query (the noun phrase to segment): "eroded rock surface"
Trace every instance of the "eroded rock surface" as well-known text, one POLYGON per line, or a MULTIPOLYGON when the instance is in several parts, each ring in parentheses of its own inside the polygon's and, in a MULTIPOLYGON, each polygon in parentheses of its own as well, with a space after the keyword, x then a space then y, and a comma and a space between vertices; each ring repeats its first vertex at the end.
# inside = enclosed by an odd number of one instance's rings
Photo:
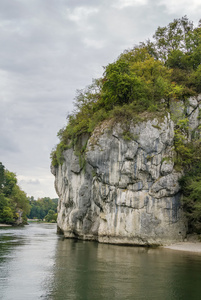
MULTIPOLYGON (((131 125, 130 130, 132 138, 127 142, 123 137, 123 130, 119 124, 113 127, 107 121, 94 131, 87 144, 85 168, 81 168, 78 158, 72 148, 64 152, 65 161, 62 166, 52 169, 55 179, 55 187, 59 196, 58 217, 58 226, 66 237, 73 237, 96 240, 100 242, 124 244, 152 245, 156 244, 161 245, 183 240, 186 234, 186 228, 180 202, 181 198, 178 179, 182 175, 175 171, 173 159, 174 153, 174 123, 167 115, 160 122, 156 119, 144 121, 136 125, 131 125)), ((192 107, 197 104, 193 101, 192 107)))

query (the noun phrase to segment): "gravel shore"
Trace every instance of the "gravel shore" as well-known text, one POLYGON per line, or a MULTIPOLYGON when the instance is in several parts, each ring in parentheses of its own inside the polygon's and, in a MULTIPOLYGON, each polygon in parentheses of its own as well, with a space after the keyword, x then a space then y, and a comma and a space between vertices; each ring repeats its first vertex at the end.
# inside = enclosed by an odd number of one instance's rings
POLYGON ((201 242, 179 242, 181 243, 173 244, 168 246, 164 246, 164 248, 175 250, 184 251, 192 252, 201 253, 201 242))

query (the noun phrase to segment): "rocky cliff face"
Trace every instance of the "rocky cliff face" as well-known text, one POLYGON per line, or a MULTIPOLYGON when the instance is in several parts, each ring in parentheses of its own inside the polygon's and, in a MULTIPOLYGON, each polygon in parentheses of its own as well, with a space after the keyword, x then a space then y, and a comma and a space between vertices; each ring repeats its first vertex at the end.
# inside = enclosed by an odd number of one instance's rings
MULTIPOLYGON (((56 168, 52 168, 52 172, 55 176, 55 186, 59 197, 58 216, 58 227, 64 233, 65 237, 74 237, 108 243, 148 245, 161 245, 183 240, 186 234, 186 228, 181 206, 181 197, 178 178, 182 175, 174 170, 174 124, 168 115, 159 121, 157 118, 130 125, 130 140, 123 139, 123 131, 121 123, 111 126, 110 121, 106 121, 94 131, 87 143, 85 162, 85 166, 81 169, 79 159, 72 148, 64 151, 64 163, 56 168)), ((196 99, 190 99, 188 110, 191 128, 196 129, 199 105, 196 99)), ((82 144, 86 143, 83 137, 82 144)))

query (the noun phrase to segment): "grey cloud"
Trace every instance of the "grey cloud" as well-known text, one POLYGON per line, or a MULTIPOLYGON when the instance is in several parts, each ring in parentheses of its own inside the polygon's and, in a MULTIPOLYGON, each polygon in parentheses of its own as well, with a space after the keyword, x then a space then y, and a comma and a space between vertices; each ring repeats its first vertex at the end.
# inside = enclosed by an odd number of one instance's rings
POLYGON ((8 153, 12 153, 17 152, 19 153, 19 147, 17 143, 18 142, 13 141, 12 133, 10 137, 6 135, 2 135, 1 133, 0 151, 0 153, 1 159, 4 155, 8 155, 8 153))
POLYGON ((22 185, 26 184, 31 185, 40 185, 40 181, 37 179, 30 179, 28 180, 19 180, 19 184, 22 185))
MULTIPOLYGON (((163 3, 156 0, 148 0, 147 4, 130 6, 119 9, 115 8, 116 0, 85 0, 5 0, 1 0, 0 9, 0 38, 1 42, 0 55, 0 144, 1 158, 4 165, 10 170, 28 178, 39 178, 39 183, 36 190, 34 184, 23 183, 26 192, 35 196, 41 195, 43 190, 44 196, 54 196, 53 178, 49 171, 50 160, 49 155, 51 150, 58 141, 57 134, 58 130, 66 124, 66 116, 73 108, 73 101, 77 89, 81 89, 90 84, 93 78, 101 77, 103 72, 102 67, 115 60, 120 53, 146 39, 151 38, 156 28, 167 24, 175 18, 181 16, 176 13, 171 13, 163 3), (41 178, 47 178, 45 184, 41 178)), ((194 17, 198 18, 199 12, 194 17)))

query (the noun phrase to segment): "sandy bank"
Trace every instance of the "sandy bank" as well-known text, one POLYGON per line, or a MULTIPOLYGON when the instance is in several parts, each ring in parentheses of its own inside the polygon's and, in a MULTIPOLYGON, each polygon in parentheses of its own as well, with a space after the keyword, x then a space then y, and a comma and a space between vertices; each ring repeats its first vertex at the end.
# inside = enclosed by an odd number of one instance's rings
POLYGON ((11 227, 13 225, 4 224, 0 224, 0 227, 11 227))
POLYGON ((175 250, 184 251, 192 252, 201 253, 201 242, 182 242, 174 244, 168 246, 164 246, 164 248, 175 250))

